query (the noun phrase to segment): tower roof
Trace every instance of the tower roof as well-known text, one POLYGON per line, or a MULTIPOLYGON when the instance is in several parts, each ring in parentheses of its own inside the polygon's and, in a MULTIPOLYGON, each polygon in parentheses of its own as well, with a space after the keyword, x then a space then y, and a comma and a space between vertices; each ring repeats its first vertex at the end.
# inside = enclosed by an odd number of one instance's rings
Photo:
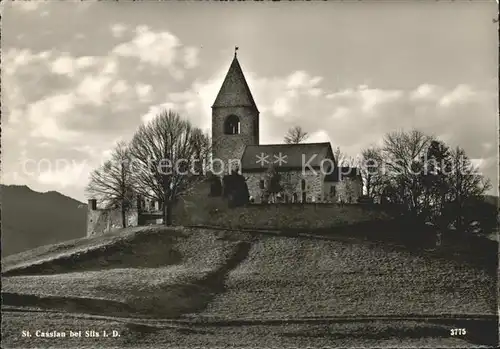
POLYGON ((212 108, 217 107, 234 107, 238 106, 247 107, 252 107, 258 110, 240 65, 235 54, 234 58, 231 64, 221 87, 213 105, 212 108))

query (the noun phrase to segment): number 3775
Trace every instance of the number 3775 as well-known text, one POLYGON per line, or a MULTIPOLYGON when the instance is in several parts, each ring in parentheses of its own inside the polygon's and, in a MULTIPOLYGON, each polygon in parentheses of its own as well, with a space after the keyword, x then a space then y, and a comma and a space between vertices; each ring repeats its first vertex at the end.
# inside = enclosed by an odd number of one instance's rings
POLYGON ((455 329, 450 329, 450 335, 453 336, 462 335, 466 335, 466 329, 462 328, 453 328, 455 329))

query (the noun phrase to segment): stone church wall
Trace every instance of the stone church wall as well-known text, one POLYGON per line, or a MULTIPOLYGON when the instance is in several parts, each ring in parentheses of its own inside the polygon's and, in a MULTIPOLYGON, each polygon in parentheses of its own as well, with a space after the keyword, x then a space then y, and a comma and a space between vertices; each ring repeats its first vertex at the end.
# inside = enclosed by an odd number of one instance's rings
MULTIPOLYGON (((98 235, 119 229, 123 228, 122 221, 121 210, 99 209, 93 210, 89 208, 87 218, 87 236, 93 236, 98 235)), ((134 209, 127 212, 126 217, 128 226, 138 226, 138 212, 134 209)))
MULTIPOLYGON (((298 202, 302 202, 301 180, 304 179, 306 182, 306 202, 333 202, 356 203, 358 198, 362 195, 362 183, 358 180, 354 180, 350 178, 345 178, 339 182, 324 182, 324 176, 318 172, 307 171, 304 175, 301 171, 291 171, 281 174, 282 178, 281 182, 284 188, 284 192, 290 198, 289 202, 292 202, 293 193, 297 193, 298 202), (336 187, 332 192, 331 187, 336 187)), ((254 198, 254 202, 261 203, 261 198, 265 190, 261 189, 261 180, 266 180, 266 172, 260 173, 243 173, 247 180, 247 184, 249 188, 250 196, 254 198)))
POLYGON ((358 198, 362 195, 362 183, 358 180, 354 180, 350 178, 346 178, 337 183, 338 201, 342 201, 346 203, 355 203, 358 198))
MULTIPOLYGON (((199 184, 196 189, 179 201, 175 208, 173 220, 175 225, 197 225, 216 226, 226 228, 269 229, 326 228, 386 218, 379 205, 320 203, 307 203, 249 204, 243 207, 229 208, 227 200, 221 197, 210 197, 210 183, 205 182, 199 184)), ((262 192, 259 185, 260 179, 265 177, 263 173, 243 174, 247 179, 250 195, 262 192)), ((311 173, 306 178, 306 189, 312 190, 316 193, 322 193, 321 178, 311 173)), ((296 188, 300 190, 300 181, 302 177, 299 171, 291 175, 295 178, 296 188)))
MULTIPOLYGON (((221 197, 210 197, 210 185, 208 181, 199 183, 190 193, 179 200, 173 209, 173 224, 178 225, 208 225, 229 228, 267 229, 312 228, 334 227, 345 224, 368 221, 382 217, 378 205, 371 205, 351 204, 341 205, 333 203, 311 203, 250 204, 243 207, 229 208, 227 200, 221 197)), ((87 236, 98 235, 121 228, 121 215, 120 210, 89 209, 87 236)), ((306 178, 306 190, 312 193, 307 196, 312 199, 312 194, 322 193, 321 178, 310 173, 304 177, 298 172, 289 175, 294 178, 292 186, 300 191, 300 182, 301 178, 306 178)), ((127 214, 128 226, 136 226, 140 224, 158 224, 157 217, 150 216, 148 222, 142 222, 145 214, 138 215, 136 210, 132 210, 127 214)), ((263 174, 246 174, 248 187, 251 194, 260 192, 259 182, 263 174)))
MULTIPOLYGON (((305 190, 306 196, 306 202, 322 202, 324 187, 323 176, 320 172, 315 173, 311 171, 307 171, 304 173, 300 170, 281 173, 282 178, 281 182, 285 193, 288 197, 290 202, 292 202, 293 194, 296 193, 298 202, 302 202, 302 195, 301 182, 304 178, 306 186, 305 190)), ((260 203, 263 194, 265 190, 261 189, 261 180, 266 181, 267 176, 267 172, 262 172, 258 173, 243 173, 246 179, 250 194, 254 199, 256 203, 260 203)), ((264 188, 267 186, 264 183, 264 188)))
POLYGON ((203 219, 200 215, 196 221, 187 215, 177 224, 186 225, 199 225, 214 226, 233 229, 307 229, 330 228, 352 224, 389 218, 380 209, 380 205, 374 205, 319 203, 295 204, 251 204, 245 207, 227 208, 227 204, 213 211, 203 219))
MULTIPOLYGON (((87 216, 87 236, 91 236, 100 235, 112 231, 123 228, 122 223, 121 209, 108 209, 98 208, 96 202, 92 204, 93 200, 89 200, 87 216)), ((127 227, 133 226, 155 224, 159 223, 162 219, 160 208, 158 201, 155 202, 149 199, 142 199, 140 214, 137 208, 137 203, 126 213, 127 227)))
POLYGON ((363 190, 361 181, 348 178, 344 178, 341 182, 326 182, 324 186, 324 193, 325 201, 337 203, 339 202, 350 203, 356 203, 358 198, 363 195, 363 190), (331 189, 333 186, 335 189, 331 189))

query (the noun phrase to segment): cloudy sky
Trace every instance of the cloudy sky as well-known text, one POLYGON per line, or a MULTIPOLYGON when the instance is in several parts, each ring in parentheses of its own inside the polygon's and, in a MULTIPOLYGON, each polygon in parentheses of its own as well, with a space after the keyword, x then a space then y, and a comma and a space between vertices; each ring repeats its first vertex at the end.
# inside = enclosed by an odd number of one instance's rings
POLYGON ((497 12, 495 1, 447 2, 337 2, 313 3, 121 2, 31 2, 2 3, 2 182, 6 184, 25 184, 38 191, 55 190, 85 202, 84 190, 89 172, 106 158, 117 140, 129 140, 139 125, 148 120, 161 108, 173 108, 201 128, 209 130, 212 104, 232 59, 235 45, 239 45, 238 57, 261 113, 261 143, 280 143, 289 126, 300 125, 311 134, 310 141, 328 141, 354 157, 365 147, 377 142, 389 131, 416 128, 439 137, 453 146, 460 145, 480 164, 482 172, 497 183, 497 109, 498 25, 491 23, 497 12))

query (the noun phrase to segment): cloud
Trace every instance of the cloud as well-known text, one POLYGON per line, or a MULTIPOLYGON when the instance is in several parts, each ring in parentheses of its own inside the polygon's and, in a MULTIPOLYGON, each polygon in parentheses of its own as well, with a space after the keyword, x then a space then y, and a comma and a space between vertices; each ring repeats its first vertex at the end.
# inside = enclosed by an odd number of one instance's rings
POLYGON ((344 118, 349 115, 350 111, 350 109, 346 107, 340 106, 338 106, 335 110, 331 116, 331 117, 333 120, 338 119, 340 120, 344 118))
MULTIPOLYGON (((409 130, 416 128, 445 140, 452 146, 461 145, 471 157, 478 157, 481 152, 487 156, 496 152, 495 147, 478 145, 477 139, 494 139, 495 97, 485 90, 476 90, 469 86, 461 85, 450 88, 429 84, 421 84, 410 90, 386 89, 362 85, 334 91, 329 91, 321 85, 322 81, 321 77, 315 77, 305 71, 298 71, 282 77, 259 77, 252 73, 246 73, 247 80, 260 112, 260 139, 262 144, 282 142, 287 129, 294 126, 300 126, 311 135, 308 141, 313 142, 331 141, 333 147, 339 146, 351 156, 359 155, 361 150, 371 145, 380 143, 385 134, 400 129, 409 130), (448 101, 445 109, 442 105, 443 99, 448 101), (309 92, 321 88, 321 92, 309 92)), ((209 128, 211 119, 211 106, 224 79, 225 71, 221 71, 205 81, 197 81, 188 89, 183 92, 169 94, 165 100, 168 105, 190 118, 198 127, 209 128)))
POLYGON ((104 90, 109 87, 112 80, 110 76, 99 75, 87 75, 81 82, 78 86, 76 90, 76 94, 80 99, 84 100, 88 103, 94 104, 98 106, 102 105, 106 99, 106 94, 104 90))
POLYGON ((189 88, 181 92, 168 93, 165 98, 165 103, 171 108, 176 110, 182 116, 188 118, 193 124, 202 129, 208 131, 211 125, 211 107, 220 88, 226 72, 221 70, 209 79, 204 81, 194 81, 189 88))
POLYGON ((398 100, 402 96, 403 92, 395 90, 370 89, 367 87, 360 87, 357 92, 357 96, 356 96, 361 103, 362 104, 361 108, 364 112, 369 113, 377 106, 385 103, 389 103, 398 100))
POLYGON ((33 1, 18 1, 14 3, 15 8, 17 8, 23 11, 29 12, 36 11, 42 4, 43 6, 43 2, 33 1))
POLYGON ((428 84, 423 84, 419 86, 416 89, 410 93, 410 99, 415 101, 429 99, 435 99, 439 97, 442 93, 438 87, 434 85, 428 84))
POLYGON ((134 37, 130 40, 119 44, 112 49, 112 53, 120 57, 138 59, 140 63, 138 70, 144 70, 144 64, 166 69, 175 80, 182 80, 185 74, 185 70, 195 68, 199 63, 199 51, 196 47, 184 46, 178 38, 172 33, 168 31, 155 31, 145 25, 136 26, 134 37))
POLYGON ((117 74, 118 68, 118 60, 116 57, 110 56, 103 59, 103 66, 101 72, 102 74, 113 75, 117 74))
POLYGON ((34 53, 30 50, 26 49, 11 48, 2 53, 2 58, 3 62, 2 67, 2 71, 6 76, 11 76, 17 73, 19 69, 38 63, 46 63, 51 57, 51 51, 43 51, 38 53, 34 53))
POLYGON ((306 141, 312 143, 326 142, 330 142, 330 138, 328 134, 325 130, 319 130, 310 134, 306 141))
POLYGON ((453 104, 460 103, 465 103, 469 100, 473 99, 476 95, 476 93, 469 85, 461 84, 451 91, 447 93, 440 99, 439 104, 444 107, 447 107, 453 104))
POLYGON ((22 138, 26 135, 20 130, 9 127, 2 130, 2 141, 9 144, 9 149, 17 149, 14 151, 6 152, 2 160, 3 170, 3 181, 7 183, 27 184, 35 190, 45 191, 50 189, 66 193, 74 197, 83 198, 83 188, 86 184, 88 179, 88 173, 95 168, 105 160, 105 151, 113 148, 118 139, 111 137, 105 138, 86 133, 81 137, 77 136, 64 140, 47 138, 42 142, 29 138, 22 138))
MULTIPOLYGON (((2 112, 6 117, 6 127, 2 130, 8 134, 10 145, 18 153, 35 159, 39 153, 54 161, 67 149, 78 149, 69 158, 87 162, 88 169, 93 168, 110 152, 117 138, 129 139, 142 121, 148 123, 163 109, 173 109, 205 131, 209 131, 211 124, 211 108, 228 68, 224 67, 208 78, 195 80, 188 84, 181 84, 174 80, 183 77, 186 69, 194 69, 199 63, 199 49, 184 45, 171 33, 154 31, 148 27, 138 27, 130 40, 111 47, 109 54, 78 56, 68 52, 48 51, 37 52, 11 48, 4 53, 3 83, 10 87, 4 91, 2 112), (175 79, 166 79, 164 72, 172 74, 175 79)), ((398 128, 407 129, 416 128, 443 138, 452 146, 461 145, 472 158, 482 159, 481 168, 490 178, 495 179, 497 168, 493 165, 496 153, 496 133, 497 97, 491 93, 468 84, 459 84, 451 88, 423 82, 409 90, 368 85, 351 86, 335 89, 322 78, 302 69, 278 76, 260 76, 250 72, 244 72, 260 112, 260 143, 281 143, 288 127, 301 126, 310 134, 309 142, 331 141, 333 147, 340 146, 342 150, 355 157, 363 148, 380 141, 385 134, 398 128)), ((78 168, 68 168, 57 171, 42 171, 36 178, 37 184, 61 188, 81 188, 86 182, 87 169, 78 173, 78 168)), ((15 169, 20 158, 9 158, 3 172, 9 180, 22 182, 23 174, 15 169)))
MULTIPOLYGON (((415 128, 443 139, 452 147, 459 145, 464 148, 470 157, 479 158, 494 156, 497 150, 495 146, 479 144, 476 139, 488 140, 496 144, 496 110, 497 96, 486 90, 476 89, 469 85, 461 84, 451 88, 429 84, 422 84, 411 90, 386 89, 363 85, 331 92, 324 88, 316 97, 304 92, 303 88, 320 88, 321 79, 312 80, 312 76, 305 71, 280 78, 249 78, 249 83, 261 112, 261 139, 264 143, 282 141, 287 128, 297 125, 302 127, 312 135, 308 141, 331 141, 333 147, 339 146, 351 156, 356 156, 366 147, 379 143, 385 134, 399 129, 410 130, 415 128)), ((496 178, 497 169, 483 161, 480 168, 491 178, 496 178)))
POLYGON ((135 33, 135 37, 130 41, 117 45, 112 51, 120 56, 137 58, 142 62, 161 66, 168 67, 174 64, 178 49, 180 45, 179 39, 174 35, 167 31, 155 32, 151 30, 148 26, 137 26, 135 33))
POLYGON ((89 173, 93 170, 86 162, 77 163, 79 162, 71 162, 61 161, 58 168, 51 168, 40 173, 37 178, 38 182, 42 184, 49 185, 56 185, 60 187, 64 188, 68 186, 72 186, 76 183, 84 183, 88 182, 89 173))
POLYGON ((76 62, 76 66, 80 69, 85 69, 93 66, 97 64, 98 60, 96 57, 88 56, 85 56, 77 58, 76 62))
POLYGON ((155 105, 150 107, 147 113, 141 116, 141 118, 142 122, 146 124, 148 123, 156 117, 163 111, 170 110, 176 110, 176 104, 167 102, 159 105, 155 105))
POLYGON ((195 47, 187 47, 185 48, 184 49, 184 67, 187 69, 191 69, 198 66, 199 64, 199 49, 195 47))
POLYGON ((285 97, 281 97, 276 100, 275 101, 272 106, 271 109, 274 115, 281 117, 285 116, 290 113, 291 109, 290 102, 290 98, 285 97))
POLYGON ((356 89, 350 88, 336 92, 327 94, 325 99, 331 100, 336 105, 340 105, 352 107, 359 106, 364 113, 368 114, 373 112, 378 107, 386 103, 390 103, 398 100, 403 95, 403 91, 397 90, 387 90, 375 88, 370 88, 366 85, 359 85, 356 89))
POLYGON ((65 54, 56 59, 52 64, 52 72, 56 74, 65 75, 72 77, 74 76, 76 68, 75 60, 70 57, 69 55, 65 54))
MULTIPOLYGON (((7 123, 12 127, 22 128, 32 137, 68 142, 77 142, 81 140, 71 138, 87 132, 108 133, 119 133, 137 126, 140 122, 140 116, 143 111, 143 105, 152 102, 158 95, 150 83, 136 81, 141 76, 126 68, 126 62, 119 62, 120 57, 114 54, 107 56, 72 56, 67 52, 45 51, 36 54, 30 50, 13 49, 7 50, 4 57, 8 69, 3 71, 3 83, 9 84, 9 89, 4 92, 4 104, 1 109, 7 123), (128 112, 130 116, 124 117, 124 112, 128 112)), ((149 81, 150 77, 144 73, 144 78, 149 81)), ((162 88, 169 89, 168 83, 162 88)))
POLYGON ((150 98, 152 90, 152 86, 148 84, 141 83, 137 83, 135 87, 136 93, 140 100, 144 102, 146 102, 150 100, 150 98))
POLYGON ((119 23, 114 23, 116 24, 111 25, 110 30, 111 28, 112 35, 116 38, 121 38, 127 29, 123 24, 119 23))
POLYGON ((111 93, 118 95, 122 94, 128 91, 130 88, 129 84, 124 80, 123 80, 119 79, 121 80, 116 81, 112 87, 111 88, 111 93))
POLYGON ((34 137, 42 137, 51 139, 64 140, 68 141, 74 138, 78 133, 74 131, 69 131, 62 128, 58 122, 58 118, 72 110, 75 105, 74 95, 70 94, 61 94, 48 97, 30 105, 28 109, 28 120, 31 124, 32 128, 30 135, 34 137))
POLYGON ((250 86, 259 109, 263 113, 269 113, 287 122, 297 122, 304 116, 301 112, 304 108, 317 113, 316 107, 320 106, 322 100, 321 96, 324 95, 324 90, 319 86, 323 79, 322 77, 311 75, 305 71, 300 70, 283 77, 275 77, 271 78, 257 77, 253 73, 248 74, 247 79, 250 86))
MULTIPOLYGON (((116 71, 116 62, 113 61, 111 57, 101 57, 89 56, 75 57, 71 56, 68 52, 64 52, 51 62, 51 72, 55 74, 62 75, 66 75, 71 78, 75 77, 79 74, 89 69, 100 65, 104 61, 111 67, 106 68, 109 70, 103 72, 109 73, 110 72, 116 71), (115 63, 115 66, 111 65, 115 63)), ((47 59, 49 58, 49 53, 46 53, 44 58, 47 59)))

